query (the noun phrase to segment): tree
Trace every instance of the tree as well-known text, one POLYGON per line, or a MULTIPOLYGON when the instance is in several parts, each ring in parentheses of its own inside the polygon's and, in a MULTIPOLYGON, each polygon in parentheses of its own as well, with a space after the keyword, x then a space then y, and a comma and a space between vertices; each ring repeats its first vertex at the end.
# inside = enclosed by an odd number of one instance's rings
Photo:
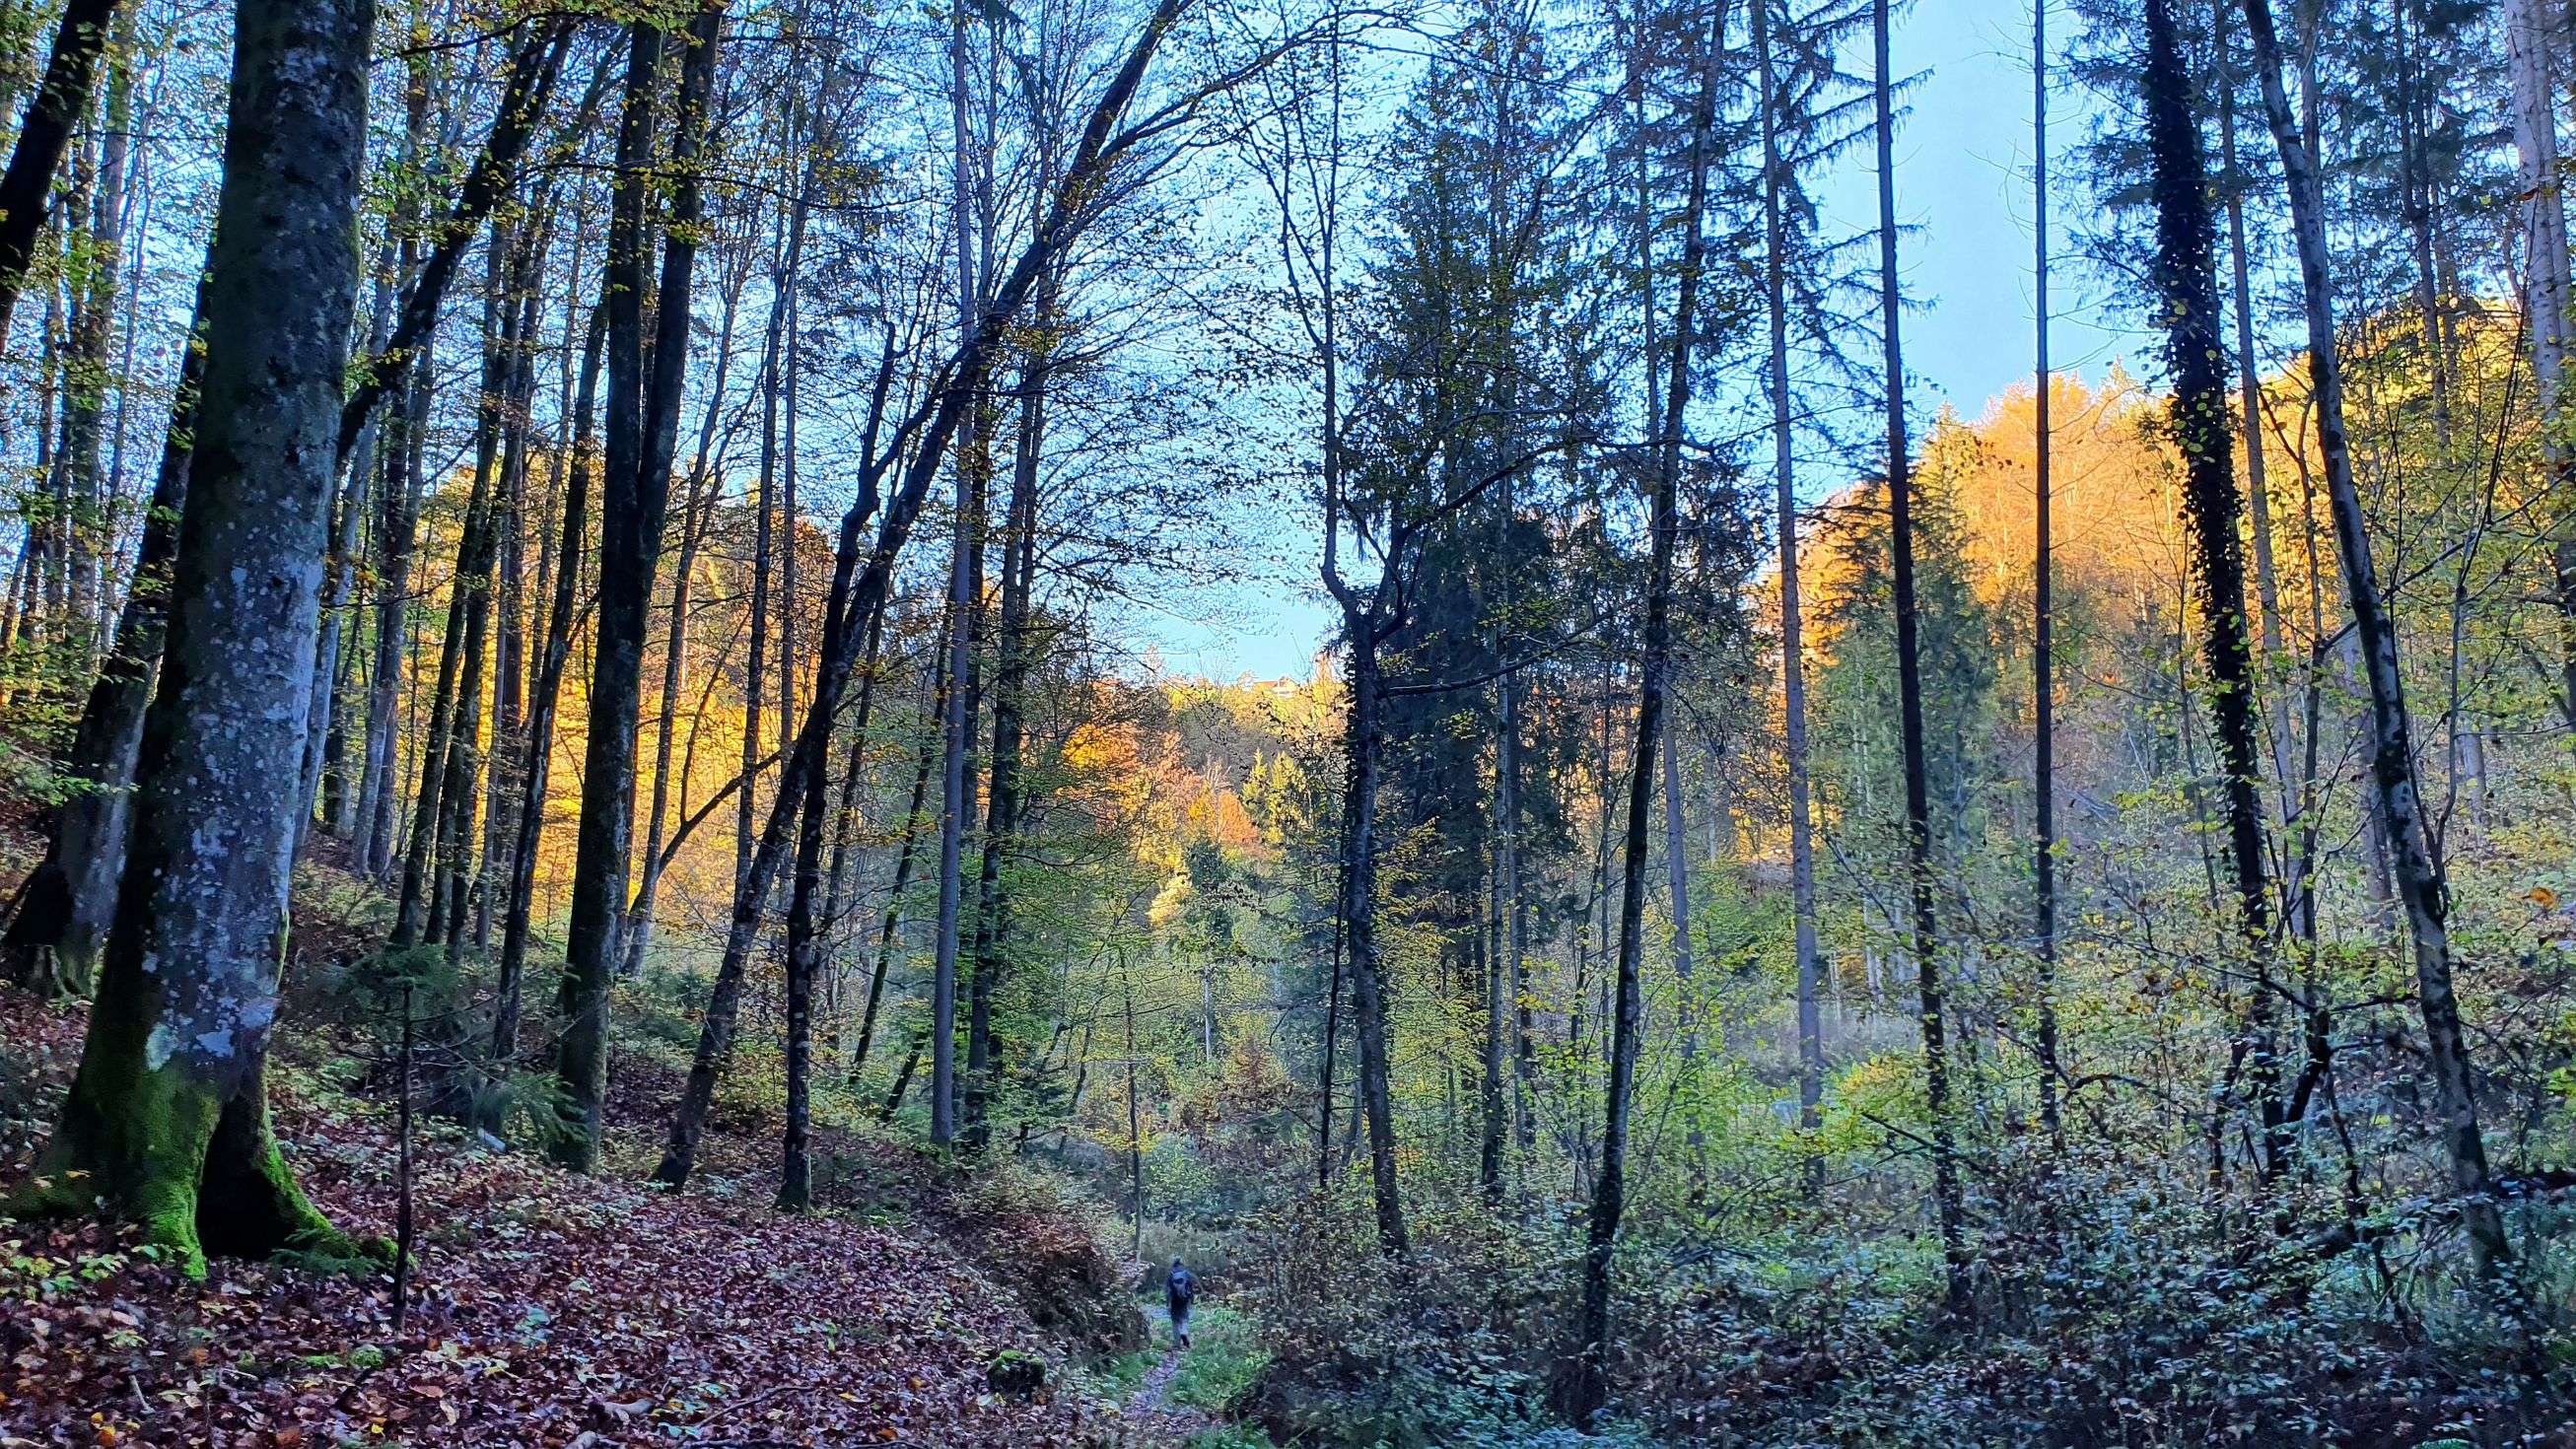
POLYGON ((11 975, 32 989, 86 996, 94 986, 97 959, 112 917, 123 865, 135 767, 167 625, 171 563, 190 474, 204 359, 202 294, 193 313, 134 573, 112 646, 89 695, 70 751, 68 772, 81 787, 56 808, 45 854, 18 893, 0 948, 12 952, 11 975))
MULTIPOLYGON (((1188 0, 1158 0, 1088 112, 1064 173, 1012 268, 1002 275, 971 333, 934 373, 932 384, 880 451, 866 459, 856 499, 841 520, 812 696, 749 869, 736 888, 724 948, 686 1086, 654 1180, 676 1188, 690 1176, 721 1067, 729 1053, 742 986, 765 907, 806 798, 808 776, 826 768, 826 750, 860 651, 888 600, 897 563, 926 501, 928 489, 979 394, 1002 344, 1043 275, 1101 214, 1105 183, 1113 168, 1134 166, 1126 181, 1133 187, 1154 175, 1168 155, 1135 153, 1186 116, 1207 92, 1192 92, 1136 118, 1127 114, 1151 64, 1188 0), (882 483, 900 465, 900 481, 891 495, 880 494, 882 483), (875 544, 868 548, 864 527, 876 519, 875 544)), ((881 372, 876 397, 882 406, 886 376, 881 372)), ((865 436, 872 445, 879 433, 872 423, 865 436)))
POLYGON ((2205 161, 2179 32, 2167 0, 2154 0, 2147 9, 2147 101, 2157 214, 2156 276, 2167 363, 2175 389, 2170 425, 2186 476, 2185 511, 2192 542, 2191 568, 2202 625, 2201 657, 2212 687, 2210 706, 2226 800, 2226 860, 2233 877, 2236 945, 2254 986, 2248 1032, 2232 1048, 2231 1071, 2248 1059, 2265 1125, 2263 1156, 2268 1174, 2280 1157, 2280 1107, 2268 954, 2271 912, 2253 730, 2253 687, 2240 526, 2244 512, 2234 473, 2225 348, 2219 328, 2205 161))
POLYGON ((5 336, 49 210, 49 195, 70 138, 89 108, 100 58, 108 43, 116 11, 115 0, 71 0, 62 14, 45 71, 22 122, 5 172, 0 172, 0 338, 5 336))
MULTIPOLYGON (((1820 1128, 1824 1070, 1820 1006, 1822 971, 1817 947, 1806 684, 1789 356, 1788 238, 1783 192, 1789 184, 1782 153, 1782 93, 1774 60, 1772 0, 1753 0, 1753 28, 1760 88, 1764 249, 1764 293, 1769 342, 1767 382, 1776 494, 1784 765, 1786 773, 1800 1070, 1800 1128, 1810 1134, 1820 1128)), ((1810 1169, 1811 1192, 1822 1169, 1821 1158, 1810 1169)))
POLYGON ((62 1211, 96 1198, 201 1273, 205 1251, 250 1256, 333 1236, 277 1154, 266 1109, 266 1052, 283 952, 298 776, 310 688, 335 424, 357 285, 356 204, 363 159, 366 69, 374 15, 370 0, 245 0, 239 9, 222 194, 205 287, 208 346, 190 488, 172 563, 171 610, 161 679, 143 730, 127 870, 80 1068, 47 1153, 38 1202, 62 1211))
MULTIPOLYGON (((2314 160, 2302 138, 2281 81, 2281 54, 2267 0, 2242 0, 2267 119, 2275 136, 2290 197, 2304 299, 2318 436, 2348 605, 2360 646, 2372 707, 2372 768, 2409 929, 2428 1056, 2442 1119, 2444 1145, 2477 1272, 2486 1278, 2510 1263, 2512 1258, 2477 1116, 2474 1078, 2454 984, 2447 889, 2422 816, 2395 627, 2382 598, 2349 451, 2322 201, 2314 160)), ((2151 18, 2162 0, 2150 0, 2151 18)))
MULTIPOLYGON (((2546 455, 2565 481, 2575 452, 2557 430, 2562 426, 2564 376, 2576 282, 2571 282, 2570 241, 2562 160, 2557 131, 2560 108, 2553 37, 2565 32, 2566 18, 2549 14, 2539 0, 2505 0, 2514 138, 2526 213, 2528 277, 2524 287, 2524 306, 2546 455)), ((2564 529, 2553 556, 2564 628, 2561 704, 2572 730, 2576 730, 2576 529, 2564 529)))
POLYGON ((1889 59, 1889 0, 1875 0, 1873 11, 1881 312, 1885 370, 1887 492, 1906 810, 1905 828, 1911 919, 1928 1108, 1932 1124, 1936 1205, 1946 1271, 1946 1307, 1955 1319, 1973 1315, 1962 1195, 1952 1121, 1941 959, 1932 871, 1912 518, 1914 490, 1907 448, 1894 199, 1892 77, 1889 59))
POLYGON ((2056 994, 2057 923, 2054 734, 2055 689, 2052 596, 2050 429, 2051 370, 2049 358, 2049 234, 2047 222, 2047 0, 2033 0, 2033 75, 2035 391, 2034 453, 2035 535, 2033 631, 2034 771, 2033 912, 2039 975, 2037 1047, 2041 1120, 2055 1147, 2063 1145, 2059 1100, 2060 1072, 2056 994))
POLYGON ((1647 580, 1634 745, 1632 749, 1622 875, 1613 1032, 1601 1159, 1587 1231, 1583 1278, 1581 1377, 1574 1408, 1577 1423, 1590 1423, 1607 1401, 1611 1295, 1610 1272, 1626 1203, 1629 1120, 1644 1022, 1640 962, 1657 748, 1664 721, 1672 643, 1671 608, 1683 436, 1691 394, 1699 289, 1707 252, 1704 221, 1719 69, 1723 58, 1726 6, 1715 7, 1697 63, 1700 84, 1690 131, 1689 189, 1681 220, 1684 249, 1678 281, 1663 416, 1656 440, 1657 460, 1650 506, 1651 558, 1647 580))
POLYGON ((688 303, 704 197, 697 162, 706 130, 724 11, 703 7, 685 33, 671 161, 680 176, 671 204, 649 371, 643 346, 649 200, 656 183, 648 171, 665 32, 646 19, 630 24, 625 103, 617 147, 616 200, 608 246, 606 299, 609 384, 605 404, 599 592, 584 776, 563 993, 568 1023, 558 1045, 557 1073, 580 1118, 581 1129, 562 1138, 556 1155, 568 1166, 587 1171, 596 1160, 607 1073, 607 1001, 632 839, 632 781, 646 618, 666 514, 689 326, 688 303))

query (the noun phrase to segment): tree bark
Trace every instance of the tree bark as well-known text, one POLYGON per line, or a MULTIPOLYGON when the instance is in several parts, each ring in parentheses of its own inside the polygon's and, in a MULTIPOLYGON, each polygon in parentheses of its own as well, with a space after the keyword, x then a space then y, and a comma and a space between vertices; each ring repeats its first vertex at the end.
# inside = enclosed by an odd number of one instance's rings
POLYGON ((478 395, 475 469, 459 538, 441 654, 392 937, 395 948, 442 941, 456 927, 450 883, 457 873, 458 821, 460 788, 468 793, 479 740, 484 607, 494 553, 493 496, 499 452, 501 397, 507 385, 508 309, 505 304, 511 235, 506 223, 495 225, 488 246, 482 377, 478 395))
POLYGON ((578 393, 574 400, 568 488, 560 529, 538 679, 532 694, 520 780, 521 798, 501 952, 496 973, 496 1003, 489 1057, 496 1074, 505 1075, 516 1058, 526 959, 532 921, 535 870, 542 837, 554 730, 562 679, 568 664, 594 467, 593 446, 596 389, 605 337, 605 305, 593 309, 583 352, 578 393))
MULTIPOLYGON (((682 501, 681 540, 673 572, 663 668, 656 714, 654 763, 644 846, 637 868, 637 885, 624 913, 616 948, 619 975, 629 979, 640 978, 656 920, 659 884, 665 859, 664 834, 669 812, 674 749, 681 698, 685 691, 691 639, 690 617, 699 552, 718 503, 716 479, 702 471, 694 474, 682 501)), ((756 756, 747 751, 744 763, 747 768, 756 756)))
POLYGON ((1716 7, 1698 64, 1701 79, 1691 128, 1689 185, 1680 227, 1684 239, 1650 513, 1651 545, 1635 733, 1631 759, 1620 895, 1621 918, 1615 952, 1612 1033, 1601 1156, 1587 1228, 1580 1327, 1581 1350, 1574 1419, 1587 1428, 1608 1401, 1613 1261, 1626 1204, 1629 1120, 1643 1035, 1642 936, 1658 746, 1663 727, 1672 633, 1670 617, 1683 437, 1692 390, 1697 301, 1706 253, 1704 222, 1718 74, 1723 53, 1726 5, 1716 7))
POLYGON ((80 1067, 45 1156, 41 1205, 76 1211, 95 1198, 202 1273, 204 1252, 261 1256, 291 1241, 335 1237, 298 1190, 269 1133, 264 1066, 287 920, 297 780, 310 686, 336 413, 358 277, 356 201, 364 157, 367 64, 374 8, 367 0, 243 0, 235 17, 236 50, 219 207, 205 290, 208 349, 187 509, 178 528, 163 675, 145 723, 133 810, 133 847, 80 1067))
POLYGON ((2346 437, 2321 191, 2313 159, 2294 121, 2281 79, 2279 49, 2267 0, 2242 0, 2266 108, 2288 183, 2305 303, 2317 432, 2346 590, 2372 701, 2373 764, 2415 961, 2428 1058, 2444 1123, 2444 1143, 2478 1275, 2490 1277, 2512 1259, 2476 1112, 2474 1077, 2454 985, 2443 871, 2430 846, 2415 779, 2409 713, 2403 696, 2396 630, 2378 583, 2346 437))
POLYGON ((46 854, 21 888, 1 944, 12 980, 37 991, 84 997, 93 989, 100 950, 112 919, 122 871, 137 755, 167 627, 171 567, 187 493, 205 355, 205 298, 202 279, 135 566, 112 646, 85 704, 64 772, 84 786, 56 808, 46 854))
MULTIPOLYGON (((814 903, 820 884, 830 779, 828 771, 816 767, 805 772, 787 924, 785 1068, 786 1092, 782 1178, 776 1206, 783 1212, 803 1212, 811 1207, 810 1135, 811 1023, 814 982, 820 957, 821 937, 815 926, 814 903)), ((862 694, 873 694, 864 684, 862 694)))
POLYGON ((607 1076, 607 1005, 632 844, 634 748, 650 599, 664 529, 682 378, 686 367, 690 289, 703 204, 698 158, 707 127, 723 10, 702 7, 686 33, 671 164, 678 174, 657 300, 656 331, 649 373, 644 355, 643 301, 658 72, 667 36, 649 21, 632 23, 608 257, 608 386, 601 499, 603 523, 584 781, 567 936, 566 1025, 558 1045, 557 1072, 578 1120, 552 1154, 564 1165, 585 1172, 596 1162, 607 1076))
POLYGON ((1942 975, 1930 847, 1922 691, 1911 512, 1913 492, 1905 415, 1893 167, 1892 74, 1889 57, 1890 0, 1873 0, 1881 322, 1883 331, 1892 586, 1906 802, 1905 824, 1912 934, 1928 1108, 1933 1140, 1936 1208, 1945 1264, 1945 1308, 1952 1318, 1966 1322, 1974 1313, 1952 1113, 1942 975))
MULTIPOLYGON (((2217 50, 2221 67, 2216 79, 2222 167, 2228 182, 2226 205, 2230 244, 2235 353, 2241 397, 2242 433, 2263 660, 2279 660, 2283 649, 2282 611, 2273 549, 2268 474, 2261 432, 2261 377, 2255 352, 2250 254, 2235 143, 2234 84, 2222 43, 2217 50)), ((2285 689, 2271 691, 2271 746, 2285 835, 2296 834, 2308 804, 2305 790, 2292 790, 2290 762, 2293 738, 2290 702, 2285 689)), ((2314 939, 2314 921, 2302 903, 2309 898, 2307 853, 2293 852, 2282 890, 2285 923, 2298 939, 2314 939)), ((2228 0, 2216 0, 2215 18, 2222 22, 2228 0)))
POLYGON ((492 321, 497 324, 488 340, 484 386, 478 401, 477 481, 482 504, 478 530, 472 514, 452 586, 454 601, 462 605, 461 671, 446 765, 434 859, 432 922, 444 921, 443 935, 433 926, 432 939, 445 941, 450 962, 459 960, 465 938, 487 753, 484 744, 486 659, 491 630, 493 594, 505 512, 507 435, 513 428, 523 312, 517 300, 519 237, 515 226, 505 234, 496 228, 492 264, 497 274, 492 321))
MULTIPOLYGON (((922 831, 922 813, 930 770, 936 754, 937 735, 925 729, 915 760, 915 771, 905 818, 906 824, 877 941, 875 957, 858 1039, 848 1069, 854 1080, 864 1065, 874 1039, 898 927, 901 923, 903 895, 910 884, 922 831)), ((944 623, 932 653, 934 660, 945 653, 946 627, 944 623)), ((934 716, 944 712, 944 701, 934 699, 934 716)))
POLYGON ((64 286, 74 301, 63 353, 63 424, 59 459, 67 508, 61 519, 67 544, 72 626, 85 641, 97 640, 104 621, 99 616, 106 593, 105 562, 112 539, 110 509, 102 468, 106 395, 113 380, 110 355, 123 261, 124 215, 133 88, 134 17, 129 6, 116 15, 106 58, 109 73, 101 135, 84 145, 84 167, 95 175, 88 192, 85 244, 67 250, 64 286))
POLYGON ((1380 1249, 1392 1256, 1402 1256, 1407 1246, 1396 1167, 1383 975, 1375 936, 1376 859, 1375 820, 1382 769, 1380 749, 1384 687, 1379 665, 1376 611, 1355 609, 1346 601, 1344 610, 1351 661, 1346 750, 1350 761, 1343 866, 1343 902, 1356 1041, 1359 1057, 1357 1091, 1367 1130, 1380 1249))
POLYGON ((2233 423, 2215 287, 2214 234, 2207 202, 2208 181, 2199 126, 2190 98, 2196 93, 2169 0, 2152 0, 2148 8, 2147 119, 2157 217, 2154 276, 2174 393, 2169 424, 2185 469, 2184 511, 2190 537, 2192 578, 2202 621, 2201 656, 2212 686, 2209 704, 2228 827, 2224 853, 2234 889, 2233 922, 2239 968, 2253 983, 2242 1046, 2263 1126, 2262 1171, 2276 1174, 2285 1157, 2271 968, 2271 915, 2253 714, 2252 647, 2245 607, 2246 581, 2240 533, 2244 511, 2233 469, 2233 423))
MULTIPOLYGON (((2548 466, 2562 487, 2576 474, 2576 458, 2565 445, 2556 426, 2564 408, 2562 390, 2576 288, 2571 282, 2570 236, 2557 131, 2559 110, 2552 39, 2560 30, 2561 18, 2549 15, 2545 0, 2507 0, 2504 17, 2519 181, 2528 209, 2523 221, 2528 257, 2523 301, 2548 466)), ((2572 737, 2576 737, 2576 525, 2562 525, 2552 551, 2561 621, 2560 705, 2572 737)))
MULTIPOLYGON (((1811 1136, 1819 1130, 1825 1066, 1821 1035, 1820 994, 1822 975, 1817 939, 1801 583, 1788 349, 1787 236, 1781 192, 1780 99, 1772 42, 1769 0, 1755 0, 1752 6, 1763 119, 1764 286, 1769 335, 1768 385, 1776 499, 1785 765, 1787 776, 1800 1073, 1800 1130, 1811 1136)), ((1811 1155, 1804 1177, 1810 1198, 1822 1191, 1823 1160, 1811 1155)))
POLYGON ((2035 547, 2034 580, 2033 693, 2035 716, 2033 894, 2035 953, 2038 968, 2037 1041, 2040 1116, 2053 1148, 2064 1148, 2059 1098, 2060 1061, 2056 1004, 2057 976, 2056 822, 2055 813, 2052 531, 2050 308, 2049 299, 2050 244, 2047 223, 2047 87, 2046 0, 2033 4, 2034 288, 2035 297, 2034 424, 2035 547))
MULTIPOLYGON (((963 413, 958 432, 955 524, 949 583, 952 622, 943 726, 941 837, 934 951, 930 1140, 935 1147, 946 1148, 957 1134, 955 1073, 956 981, 962 890, 962 860, 966 810, 968 736, 975 720, 969 674, 980 602, 975 592, 975 568, 982 542, 976 528, 975 435, 979 406, 963 413)), ((961 349, 975 330, 977 289, 969 175, 967 18, 962 8, 952 11, 949 49, 952 137, 950 218, 956 265, 956 301, 961 349)))
POLYGON ((48 197, 72 134, 88 113, 98 66, 114 24, 116 0, 69 0, 55 35, 46 70, 22 120, 6 172, 0 174, 0 337, 5 337, 48 214, 48 197))
POLYGON ((1039 468, 1046 417, 1051 330, 1057 323, 1053 273, 1041 288, 1034 310, 1038 340, 1023 368, 1012 484, 1005 512, 1001 606, 997 639, 992 734, 969 995, 968 1054, 964 1120, 969 1149, 980 1152, 988 1145, 994 1050, 992 1015, 996 990, 1005 967, 1010 891, 1002 875, 1020 826, 1023 691, 1032 666, 1030 624, 1035 561, 1039 468))

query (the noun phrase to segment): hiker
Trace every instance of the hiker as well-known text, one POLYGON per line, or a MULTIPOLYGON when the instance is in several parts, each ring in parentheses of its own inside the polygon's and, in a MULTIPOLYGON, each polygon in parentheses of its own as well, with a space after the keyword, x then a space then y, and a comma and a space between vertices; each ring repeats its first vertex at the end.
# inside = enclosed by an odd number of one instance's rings
POLYGON ((1175 1346, 1182 1349, 1189 1348, 1189 1318, 1196 1289, 1195 1278, 1186 1268, 1180 1258, 1174 1257, 1167 1283, 1167 1303, 1175 1346))

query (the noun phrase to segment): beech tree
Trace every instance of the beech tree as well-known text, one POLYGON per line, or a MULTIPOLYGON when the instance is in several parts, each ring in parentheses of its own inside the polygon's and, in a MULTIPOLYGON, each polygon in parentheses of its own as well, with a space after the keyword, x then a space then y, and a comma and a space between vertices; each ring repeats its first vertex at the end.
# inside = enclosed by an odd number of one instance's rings
POLYGON ((355 216, 366 123, 366 65, 375 10, 369 0, 247 0, 239 9, 222 199, 205 282, 206 356, 188 490, 171 564, 171 608, 160 678, 141 738, 128 867, 106 946, 92 1028, 35 1192, 64 1211, 96 1199, 201 1273, 205 1251, 259 1257, 291 1241, 328 1242, 335 1235, 299 1192, 270 1135, 265 1068, 282 956, 304 734, 341 370, 347 355, 358 268, 355 216))

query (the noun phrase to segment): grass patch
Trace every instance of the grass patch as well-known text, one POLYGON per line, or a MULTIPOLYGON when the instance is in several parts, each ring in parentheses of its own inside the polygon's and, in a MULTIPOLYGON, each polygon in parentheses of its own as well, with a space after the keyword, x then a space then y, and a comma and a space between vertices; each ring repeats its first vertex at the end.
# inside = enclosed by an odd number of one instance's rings
POLYGON ((1261 1345, 1254 1325, 1242 1315, 1221 1305, 1206 1305, 1192 1314, 1190 1346, 1167 1388, 1165 1398, 1171 1404, 1200 1408, 1223 1416, 1256 1385, 1272 1357, 1261 1345))
POLYGON ((1129 1353, 1102 1358, 1085 1367, 1082 1373, 1095 1394, 1123 1403, 1135 1393, 1145 1376, 1160 1360, 1160 1348, 1146 1348, 1129 1353))

